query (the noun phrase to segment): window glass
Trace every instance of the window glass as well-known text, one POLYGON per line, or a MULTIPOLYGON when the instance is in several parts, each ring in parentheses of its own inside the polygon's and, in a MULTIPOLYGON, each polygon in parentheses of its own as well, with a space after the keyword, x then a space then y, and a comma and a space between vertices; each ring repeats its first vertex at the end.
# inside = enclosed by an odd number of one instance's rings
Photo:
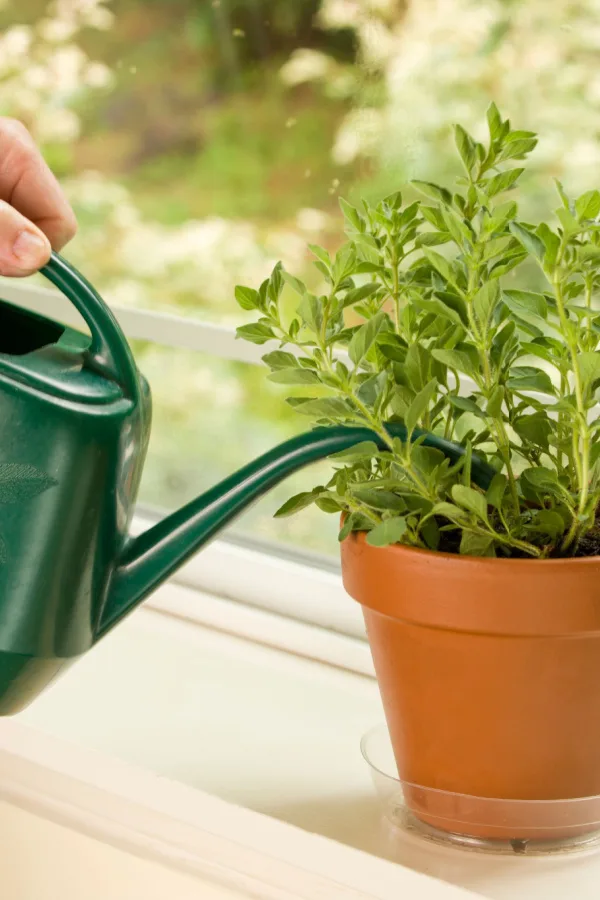
MULTIPOLYGON (((264 384, 264 372, 255 365, 231 363, 191 351, 175 350, 136 342, 134 347, 153 389, 153 431, 141 487, 141 503, 160 511, 183 504, 253 459, 302 430, 292 410, 283 403, 280 386, 264 384)), ((274 519, 272 514, 294 493, 311 489, 316 482, 328 478, 328 465, 324 462, 290 477, 247 511, 233 526, 233 532, 263 541, 292 543, 321 554, 334 554, 337 548, 337 516, 327 516, 312 507, 293 517, 274 519)))

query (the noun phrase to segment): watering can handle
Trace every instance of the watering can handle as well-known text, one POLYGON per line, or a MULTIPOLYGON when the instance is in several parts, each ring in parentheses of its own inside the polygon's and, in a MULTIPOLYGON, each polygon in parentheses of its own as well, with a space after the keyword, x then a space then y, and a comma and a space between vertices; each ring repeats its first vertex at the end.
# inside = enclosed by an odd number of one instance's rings
POLYGON ((139 378, 135 362, 131 350, 119 324, 110 309, 95 290, 80 273, 57 253, 52 252, 50 260, 40 271, 47 278, 72 302, 90 328, 92 339, 86 358, 86 364, 89 368, 118 383, 128 398, 136 400, 139 390, 139 378))

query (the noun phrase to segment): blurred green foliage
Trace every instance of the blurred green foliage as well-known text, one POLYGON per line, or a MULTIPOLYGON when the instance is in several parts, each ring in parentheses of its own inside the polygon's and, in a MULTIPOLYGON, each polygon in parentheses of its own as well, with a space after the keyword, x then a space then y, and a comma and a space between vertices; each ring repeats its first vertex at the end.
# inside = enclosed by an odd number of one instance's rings
MULTIPOLYGON (((111 302, 157 309, 234 324, 239 320, 233 297, 235 283, 257 284, 280 258, 298 277, 308 277, 307 241, 335 250, 343 234, 337 197, 378 199, 411 177, 445 178, 454 173, 449 125, 456 119, 475 129, 489 101, 494 98, 518 127, 537 129, 541 138, 524 191, 524 208, 539 217, 548 178, 556 174, 573 193, 592 185, 600 164, 600 77, 596 73, 600 20, 596 0, 345 0, 20 0, 0 0, 0 114, 16 115, 27 123, 68 192, 80 218, 80 233, 67 252, 111 302)), ((158 506, 173 506, 298 428, 276 389, 267 389, 260 369, 143 345, 136 350, 155 392, 156 422, 141 499, 158 506)), ((285 524, 270 521, 283 494, 260 503, 240 524, 247 530, 316 548, 335 547, 335 524, 309 512, 285 524)), ((315 480, 309 473, 281 489, 284 495, 315 480)))

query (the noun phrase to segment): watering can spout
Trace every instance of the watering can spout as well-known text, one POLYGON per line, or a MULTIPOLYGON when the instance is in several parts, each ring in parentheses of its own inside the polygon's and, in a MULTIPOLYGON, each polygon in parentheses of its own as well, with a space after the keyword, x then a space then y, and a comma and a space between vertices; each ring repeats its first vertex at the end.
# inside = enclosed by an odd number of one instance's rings
MULTIPOLYGON (((250 504, 290 474, 310 463, 350 448, 363 441, 373 441, 384 450, 386 442, 368 428, 336 426, 319 428, 283 443, 227 478, 129 543, 116 570, 97 634, 97 639, 103 636, 181 566, 203 545, 209 541, 250 504)), ((464 452, 464 448, 431 434, 424 434, 415 430, 412 439, 422 436, 424 444, 438 448, 455 461, 464 452)), ((488 466, 473 458, 473 479, 486 486, 493 472, 488 466)), ((401 422, 387 425, 389 435, 406 440, 406 428, 401 422)))
MULTIPOLYGON (((181 566, 203 545, 209 541, 250 504, 286 477, 302 467, 366 440, 374 440, 381 445, 381 440, 367 428, 341 426, 317 429, 287 441, 247 465, 177 511, 171 514, 128 544, 116 570, 97 633, 96 640, 103 636, 181 566)), ((394 426, 400 429, 405 434, 404 426, 394 426)))

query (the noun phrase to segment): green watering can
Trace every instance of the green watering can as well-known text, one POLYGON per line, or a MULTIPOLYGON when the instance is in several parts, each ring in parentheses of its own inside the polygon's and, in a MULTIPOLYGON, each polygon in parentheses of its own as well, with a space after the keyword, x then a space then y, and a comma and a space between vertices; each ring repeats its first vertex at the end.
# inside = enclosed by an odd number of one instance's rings
MULTIPOLYGON (((0 551, 0 715, 14 714, 29 704, 48 684, 107 633, 242 510, 293 471, 366 439, 382 442, 366 428, 346 427, 319 428, 290 440, 252 462, 135 539, 127 534, 150 436, 151 402, 149 387, 137 369, 130 348, 114 316, 88 282, 55 253, 42 272, 72 302, 91 329, 88 336, 0 300, 0 551)), ((457 460, 464 448, 428 434, 424 441, 457 460)), ((485 486, 494 471, 475 459, 473 477, 485 486)), ((389 426, 390 433, 406 439, 403 425, 389 426)))

